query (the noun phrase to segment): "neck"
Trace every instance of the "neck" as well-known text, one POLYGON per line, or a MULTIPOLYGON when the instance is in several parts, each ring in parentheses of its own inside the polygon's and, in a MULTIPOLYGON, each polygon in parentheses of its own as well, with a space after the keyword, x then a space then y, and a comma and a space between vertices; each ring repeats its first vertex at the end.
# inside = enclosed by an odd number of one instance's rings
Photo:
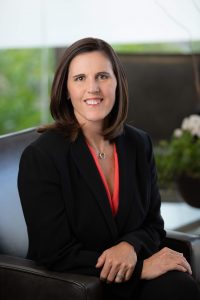
POLYGON ((87 142, 93 149, 96 153, 97 157, 100 159, 104 159, 108 157, 112 154, 113 150, 112 146, 108 140, 105 140, 103 136, 98 132, 94 130, 94 127, 93 130, 84 130, 83 133, 87 142))
POLYGON ((106 141, 103 136, 98 133, 94 132, 84 132, 84 137, 85 135, 86 140, 89 144, 91 146, 96 150, 100 151, 98 152, 103 152, 105 148, 109 143, 109 141, 106 141))
POLYGON ((101 133, 102 133, 102 122, 92 122, 92 124, 84 123, 86 124, 82 125, 82 131, 88 144, 93 148, 96 153, 97 157, 100 159, 104 159, 108 157, 111 157, 113 153, 113 146, 114 145, 110 144, 109 140, 105 140, 101 133))
POLYGON ((85 126, 87 125, 82 126, 82 131, 86 139, 91 146, 94 145, 99 148, 105 144, 109 141, 105 141, 103 136, 101 135, 102 129, 102 125, 101 127, 98 123, 96 126, 93 124, 90 126, 85 126))

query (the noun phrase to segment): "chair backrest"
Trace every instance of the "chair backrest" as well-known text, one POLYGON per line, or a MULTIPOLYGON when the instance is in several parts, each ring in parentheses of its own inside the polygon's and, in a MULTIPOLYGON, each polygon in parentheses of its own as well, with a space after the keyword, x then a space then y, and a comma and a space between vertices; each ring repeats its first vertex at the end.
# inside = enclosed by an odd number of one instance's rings
POLYGON ((31 128, 25 130, 1 136, 0 137, 0 253, 3 254, 13 255, 21 257, 25 257, 28 249, 28 239, 26 226, 22 210, 17 187, 17 179, 20 156, 25 147, 35 139, 38 135, 38 134, 35 128, 31 128))

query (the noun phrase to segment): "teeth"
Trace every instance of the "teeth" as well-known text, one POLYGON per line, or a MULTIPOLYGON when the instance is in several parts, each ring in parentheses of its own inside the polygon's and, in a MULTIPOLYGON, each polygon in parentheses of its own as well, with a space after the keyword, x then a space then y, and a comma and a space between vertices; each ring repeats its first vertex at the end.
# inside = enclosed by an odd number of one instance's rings
POLYGON ((90 100, 86 100, 86 103, 90 105, 95 105, 100 103, 101 102, 99 98, 99 100, 88 99, 90 100))

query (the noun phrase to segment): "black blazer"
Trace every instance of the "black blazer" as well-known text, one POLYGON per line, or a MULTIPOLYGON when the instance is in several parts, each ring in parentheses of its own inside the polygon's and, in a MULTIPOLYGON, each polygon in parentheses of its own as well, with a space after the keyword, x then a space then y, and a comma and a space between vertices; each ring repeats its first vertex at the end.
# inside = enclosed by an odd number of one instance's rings
POLYGON ((76 141, 72 143, 60 133, 52 130, 43 134, 34 142, 26 148, 22 155, 19 168, 18 181, 18 189, 27 226, 29 239, 29 246, 28 257, 56 271, 64 271, 77 272, 99 276, 99 271, 95 267, 98 258, 105 249, 122 241, 126 241, 133 245, 138 255, 137 271, 134 276, 139 277, 143 259, 151 255, 159 249, 161 240, 165 235, 163 220, 160 214, 160 197, 157 185, 154 159, 151 140, 145 132, 125 124, 124 133, 115 139, 119 162, 120 192, 119 207, 117 215, 113 217, 105 189, 93 159, 81 132, 76 141))

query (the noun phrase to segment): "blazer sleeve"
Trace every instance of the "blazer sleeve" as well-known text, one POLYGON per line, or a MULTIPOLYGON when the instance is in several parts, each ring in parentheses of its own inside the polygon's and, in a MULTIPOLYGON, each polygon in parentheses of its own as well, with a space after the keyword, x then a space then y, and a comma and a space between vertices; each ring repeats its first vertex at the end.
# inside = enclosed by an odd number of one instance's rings
POLYGON ((166 236, 166 232, 164 229, 164 222, 160 212, 161 200, 157 182, 157 174, 153 150, 153 146, 152 141, 149 135, 143 131, 139 131, 140 133, 140 138, 137 142, 138 151, 137 158, 137 171, 139 186, 140 191, 144 209, 144 218, 142 221, 141 226, 136 229, 121 236, 119 240, 122 241, 126 241, 133 245, 135 250, 138 254, 138 258, 143 259, 147 258, 158 250, 159 250, 162 239, 166 236))
POLYGON ((54 162, 48 154, 38 147, 33 144, 25 148, 20 160, 18 176, 18 189, 27 227, 29 239, 29 248, 28 257, 33 259, 51 269, 58 271, 76 270, 74 269, 86 270, 86 273, 93 275, 98 275, 99 270, 96 270, 95 265, 100 254, 94 251, 87 251, 71 232, 68 222, 64 200, 62 196, 61 180, 59 175, 59 171, 54 162))

